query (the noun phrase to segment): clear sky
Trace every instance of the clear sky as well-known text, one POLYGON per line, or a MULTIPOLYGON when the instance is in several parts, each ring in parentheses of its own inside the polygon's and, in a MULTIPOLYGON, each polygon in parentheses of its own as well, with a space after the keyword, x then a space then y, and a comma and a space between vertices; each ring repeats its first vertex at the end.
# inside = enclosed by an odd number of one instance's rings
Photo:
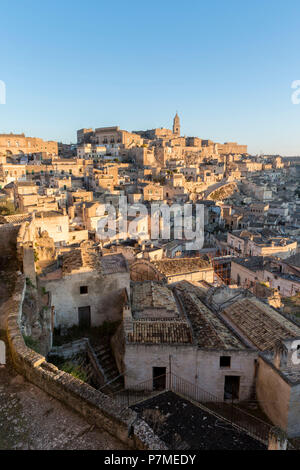
POLYGON ((0 132, 23 132, 27 135, 68 142, 76 140, 76 130, 83 127, 95 127, 118 125, 123 129, 132 130, 171 126, 176 110, 181 117, 182 135, 197 136, 218 142, 233 141, 248 145, 252 153, 279 153, 289 155, 300 155, 300 105, 293 105, 291 83, 300 79, 300 0, 210 0, 160 1, 44 0, 1 0, 0 57, 0 79, 6 83, 6 105, 0 105, 0 132))

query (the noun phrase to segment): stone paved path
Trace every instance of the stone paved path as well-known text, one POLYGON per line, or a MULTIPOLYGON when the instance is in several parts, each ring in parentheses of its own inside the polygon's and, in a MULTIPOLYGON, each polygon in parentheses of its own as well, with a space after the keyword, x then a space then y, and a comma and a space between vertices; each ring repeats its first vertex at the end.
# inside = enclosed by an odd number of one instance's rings
POLYGON ((88 424, 81 416, 27 381, 21 376, 16 374, 9 366, 0 367, 0 450, 7 449, 30 449, 34 450, 47 449, 71 450, 76 449, 92 450, 119 449, 127 449, 119 441, 105 432, 88 424))

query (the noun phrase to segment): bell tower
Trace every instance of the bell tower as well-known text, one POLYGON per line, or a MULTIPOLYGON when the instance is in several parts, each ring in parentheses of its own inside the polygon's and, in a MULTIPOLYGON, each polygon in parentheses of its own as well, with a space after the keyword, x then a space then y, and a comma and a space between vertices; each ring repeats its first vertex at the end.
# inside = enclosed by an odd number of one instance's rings
POLYGON ((173 121, 173 133, 174 135, 179 137, 180 135, 180 119, 177 113, 177 111, 173 121))

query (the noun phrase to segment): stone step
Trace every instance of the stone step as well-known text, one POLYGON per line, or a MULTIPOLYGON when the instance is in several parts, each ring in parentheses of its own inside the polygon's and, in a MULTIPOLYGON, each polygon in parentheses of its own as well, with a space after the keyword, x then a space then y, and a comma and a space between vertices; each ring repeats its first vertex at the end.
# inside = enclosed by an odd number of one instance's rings
POLYGON ((100 391, 107 394, 121 390, 125 387, 123 385, 123 381, 120 377, 118 380, 119 373, 111 350, 109 345, 101 345, 93 348, 96 355, 99 363, 103 371, 105 376, 105 380, 108 384, 100 391), (114 381, 112 383, 108 383, 108 382, 114 381))
POLYGON ((106 352, 109 348, 106 346, 97 346, 93 348, 96 353, 106 352))
POLYGON ((99 361, 100 360, 104 361, 108 360, 111 360, 111 357, 107 354, 103 355, 99 354, 96 354, 96 355, 99 361))

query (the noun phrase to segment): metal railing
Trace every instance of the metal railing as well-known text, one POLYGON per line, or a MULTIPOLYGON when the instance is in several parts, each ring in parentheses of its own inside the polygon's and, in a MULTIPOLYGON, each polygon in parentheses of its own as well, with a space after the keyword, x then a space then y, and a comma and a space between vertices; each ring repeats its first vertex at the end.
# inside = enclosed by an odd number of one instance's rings
MULTIPOLYGON (((153 379, 149 379, 145 381, 137 384, 131 385, 120 391, 111 393, 110 396, 122 407, 129 407, 153 397, 158 395, 170 389, 167 387, 157 388, 153 387, 153 379)), ((167 376, 163 375, 154 380, 165 380, 167 376)))
POLYGON ((248 434, 266 444, 268 443, 269 433, 272 426, 238 407, 233 401, 229 402, 220 400, 219 398, 201 388, 197 385, 183 379, 173 374, 170 374, 170 390, 201 405, 218 417, 230 422, 230 424, 239 428, 248 433, 248 434))
POLYGON ((232 401, 230 402, 224 401, 196 385, 172 373, 167 374, 134 385, 130 385, 125 389, 119 392, 112 393, 110 396, 122 407, 127 408, 134 405, 154 397, 166 391, 171 391, 193 402, 202 408, 213 414, 217 417, 228 422, 266 445, 268 444, 270 430, 273 429, 271 425, 243 410, 232 401))

